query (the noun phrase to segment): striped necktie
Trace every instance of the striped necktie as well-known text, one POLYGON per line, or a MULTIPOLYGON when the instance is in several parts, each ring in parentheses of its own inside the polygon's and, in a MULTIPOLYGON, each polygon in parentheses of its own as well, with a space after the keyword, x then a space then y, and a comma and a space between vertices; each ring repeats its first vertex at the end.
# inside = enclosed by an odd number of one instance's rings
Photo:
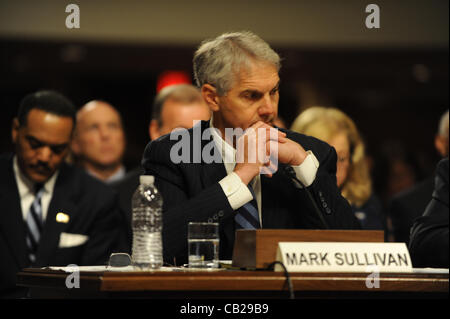
POLYGON ((27 243, 29 259, 33 265, 36 260, 36 254, 39 242, 43 227, 42 210, 41 202, 41 198, 44 192, 43 184, 35 184, 35 198, 29 209, 27 216, 26 226, 27 230, 26 235, 26 243, 27 243))
POLYGON ((236 229, 257 229, 261 228, 260 225, 258 208, 257 203, 255 199, 256 197, 254 193, 253 189, 249 184, 248 187, 253 196, 253 199, 238 209, 235 218, 235 223, 236 229))

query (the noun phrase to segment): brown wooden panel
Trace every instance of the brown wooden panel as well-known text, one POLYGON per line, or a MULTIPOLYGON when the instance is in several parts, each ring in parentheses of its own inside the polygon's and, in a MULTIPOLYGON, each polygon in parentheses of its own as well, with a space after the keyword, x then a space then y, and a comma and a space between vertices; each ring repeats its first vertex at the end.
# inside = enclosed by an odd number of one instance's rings
MULTIPOLYGON (((41 290, 41 296, 50 297, 81 297, 121 295, 123 297, 139 295, 140 297, 153 296, 159 291, 169 297, 171 292, 176 293, 185 292, 186 298, 197 293, 211 291, 215 297, 248 294, 278 292, 287 292, 286 278, 283 272, 261 271, 233 271, 229 270, 215 271, 194 271, 187 269, 178 269, 174 271, 132 272, 80 272, 80 289, 68 289, 65 285, 65 280, 69 274, 65 272, 42 269, 26 269, 18 273, 18 285, 41 290)), ((402 273, 381 273, 379 277, 379 288, 367 288, 366 283, 368 273, 290 273, 294 291, 301 292, 303 297, 308 296, 308 292, 322 292, 333 298, 338 297, 342 292, 362 293, 370 295, 386 292, 414 294, 418 293, 448 295, 448 274, 402 273)))
POLYGON ((278 242, 384 242, 384 231, 350 230, 291 230, 269 229, 260 229, 258 230, 240 230, 236 231, 236 237, 233 255, 233 266, 243 268, 253 268, 258 269, 265 268, 276 259, 276 254, 278 242))

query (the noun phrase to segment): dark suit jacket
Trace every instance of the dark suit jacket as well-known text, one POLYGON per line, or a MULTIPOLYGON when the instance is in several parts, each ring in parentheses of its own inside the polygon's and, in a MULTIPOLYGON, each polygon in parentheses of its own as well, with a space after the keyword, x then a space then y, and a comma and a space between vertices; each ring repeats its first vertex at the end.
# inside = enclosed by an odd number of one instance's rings
MULTIPOLYGON (((219 254, 221 259, 231 259, 235 233, 234 220, 235 213, 231 207, 226 196, 218 182, 227 175, 223 163, 206 163, 196 151, 193 147, 194 129, 201 129, 201 136, 209 126, 209 122, 203 121, 188 131, 191 163, 172 163, 170 156, 170 151, 173 145, 180 142, 173 140, 167 135, 149 143, 145 149, 142 163, 146 174, 156 176, 155 185, 160 191, 164 200, 163 215, 163 236, 164 258, 166 262, 173 264, 175 259, 178 265, 187 261, 187 223, 193 221, 212 221, 219 222, 220 240, 219 254), (200 163, 192 163, 193 156, 200 157, 200 163)), ((262 227, 277 229, 308 229, 323 228, 322 224, 304 190, 295 187, 293 181, 282 172, 284 165, 279 164, 279 168, 272 178, 261 175, 262 191, 262 227)), ((356 219, 348 202, 341 196, 336 184, 336 152, 327 144, 314 138, 285 130, 287 137, 302 145, 307 150, 312 150, 320 163, 314 183, 309 188, 330 227, 336 229, 350 229, 359 228, 359 223, 356 219)), ((208 139, 201 141, 201 148, 198 152, 214 152, 219 153, 215 146, 210 133, 208 139)))
MULTIPOLYGON (((117 239, 118 225, 117 198, 109 187, 89 176, 80 169, 63 164, 61 168, 55 184, 52 198, 50 202, 37 254, 36 267, 53 266, 65 266, 69 264, 86 265, 101 265, 106 263, 117 239), (72 234, 80 234, 88 236, 88 241, 83 245, 65 248, 58 248, 61 232, 72 234), (59 211, 69 215, 69 223, 61 223, 56 221, 56 216, 59 211)), ((29 266, 25 236, 25 223, 22 216, 19 194, 13 170, 12 156, 0 156, 0 205, 1 209, 0 218, 0 297, 19 297, 24 296, 25 290, 15 287, 16 279, 16 273, 25 267, 29 266)))
POLYGON ((119 198, 119 205, 123 223, 122 224, 122 234, 120 242, 119 251, 124 252, 131 253, 132 243, 132 197, 134 193, 139 185, 139 176, 144 173, 142 167, 137 167, 126 174, 124 178, 119 181, 111 183, 110 186, 117 191, 119 198))
POLYGON ((360 207, 352 206, 352 208, 357 216, 360 222, 362 229, 367 230, 385 230, 385 225, 384 220, 385 216, 382 211, 382 206, 381 202, 376 195, 372 193, 368 200, 360 207))
POLYGON ((447 157, 438 163, 436 172, 434 192, 430 201, 423 215, 416 219, 411 230, 411 234, 409 248, 414 267, 424 267, 449 268, 449 161, 447 157))
POLYGON ((432 176, 430 178, 395 196, 391 201, 389 209, 389 214, 392 224, 392 231, 396 242, 404 242, 408 244, 410 235, 410 230, 416 218, 422 215, 431 199, 434 186, 434 180, 432 176))

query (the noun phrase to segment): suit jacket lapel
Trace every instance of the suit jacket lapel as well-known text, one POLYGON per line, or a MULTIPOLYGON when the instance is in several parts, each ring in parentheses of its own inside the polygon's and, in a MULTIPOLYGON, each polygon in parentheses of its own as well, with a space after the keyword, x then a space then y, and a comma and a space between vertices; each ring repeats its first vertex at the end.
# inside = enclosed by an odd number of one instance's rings
MULTIPOLYGON (((222 162, 218 163, 217 162, 209 163, 204 162, 202 156, 201 163, 201 179, 203 184, 205 188, 210 186, 219 181, 226 176, 226 172, 224 164, 222 162)), ((210 134, 207 139, 201 141, 201 151, 203 154, 203 148, 213 146, 215 154, 220 154, 219 150, 216 146, 214 142, 213 138, 210 134)), ((210 121, 202 121, 201 123, 202 127, 201 132, 203 137, 203 132, 210 127, 210 121)))
POLYGON ((261 176, 261 190, 262 212, 262 228, 266 228, 268 225, 272 225, 277 224, 275 219, 279 218, 278 214, 276 213, 279 208, 277 204, 277 198, 274 194, 270 194, 273 189, 274 185, 282 185, 288 182, 287 177, 282 174, 286 165, 278 162, 278 170, 270 178, 263 174, 261 176))
MULTIPOLYGON (((203 140, 202 138, 202 144, 201 151, 207 146, 209 151, 212 145, 214 149, 214 154, 219 154, 221 161, 219 162, 214 161, 213 163, 205 163, 202 157, 201 165, 201 169, 200 176, 204 189, 216 183, 222 179, 227 175, 225 167, 222 161, 220 150, 216 146, 214 141, 212 135, 209 135, 207 139, 203 140)), ((227 219, 222 219, 222 228, 228 242, 233 243, 234 241, 234 234, 235 230, 234 223, 234 218, 227 219)), ((202 129, 202 137, 204 136, 203 132, 210 127, 210 121, 201 121, 202 129)))
POLYGON ((58 213, 63 213, 69 216, 69 222, 73 217, 76 206, 70 198, 72 190, 68 181, 70 180, 67 167, 64 164, 61 168, 55 184, 51 200, 49 205, 43 233, 40 242, 37 254, 37 264, 44 266, 49 265, 52 257, 58 247, 61 232, 63 232, 67 227, 68 223, 57 222, 56 217, 58 213))
POLYGON ((4 234, 4 238, 13 254, 20 269, 27 266, 28 262, 26 241, 25 224, 23 220, 19 194, 13 170, 12 156, 11 158, 4 167, 0 167, 2 179, 0 183, 0 203, 1 207, 0 220, 0 233, 4 234))
POLYGON ((264 212, 270 211, 273 206, 273 196, 267 196, 266 191, 267 193, 267 186, 264 186, 270 181, 266 180, 269 178, 264 175, 261 175, 261 202, 262 208, 261 206, 262 224, 262 229, 266 228, 266 225, 270 224, 270 216, 269 216, 264 212))

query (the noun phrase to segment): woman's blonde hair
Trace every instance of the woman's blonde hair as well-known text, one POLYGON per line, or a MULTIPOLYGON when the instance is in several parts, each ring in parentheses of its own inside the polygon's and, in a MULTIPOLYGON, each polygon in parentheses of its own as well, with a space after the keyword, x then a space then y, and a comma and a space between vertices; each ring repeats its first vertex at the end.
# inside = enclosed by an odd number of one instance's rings
POLYGON ((346 198, 350 204, 360 207, 367 201, 371 194, 372 189, 369 171, 365 156, 365 147, 360 135, 354 122, 344 113, 338 109, 335 108, 317 107, 311 107, 302 112, 295 120, 291 126, 291 130, 307 135, 313 136, 319 139, 329 143, 332 138, 340 133, 344 133, 347 137, 350 147, 350 165, 346 181, 342 185, 341 190, 342 196, 346 198))

